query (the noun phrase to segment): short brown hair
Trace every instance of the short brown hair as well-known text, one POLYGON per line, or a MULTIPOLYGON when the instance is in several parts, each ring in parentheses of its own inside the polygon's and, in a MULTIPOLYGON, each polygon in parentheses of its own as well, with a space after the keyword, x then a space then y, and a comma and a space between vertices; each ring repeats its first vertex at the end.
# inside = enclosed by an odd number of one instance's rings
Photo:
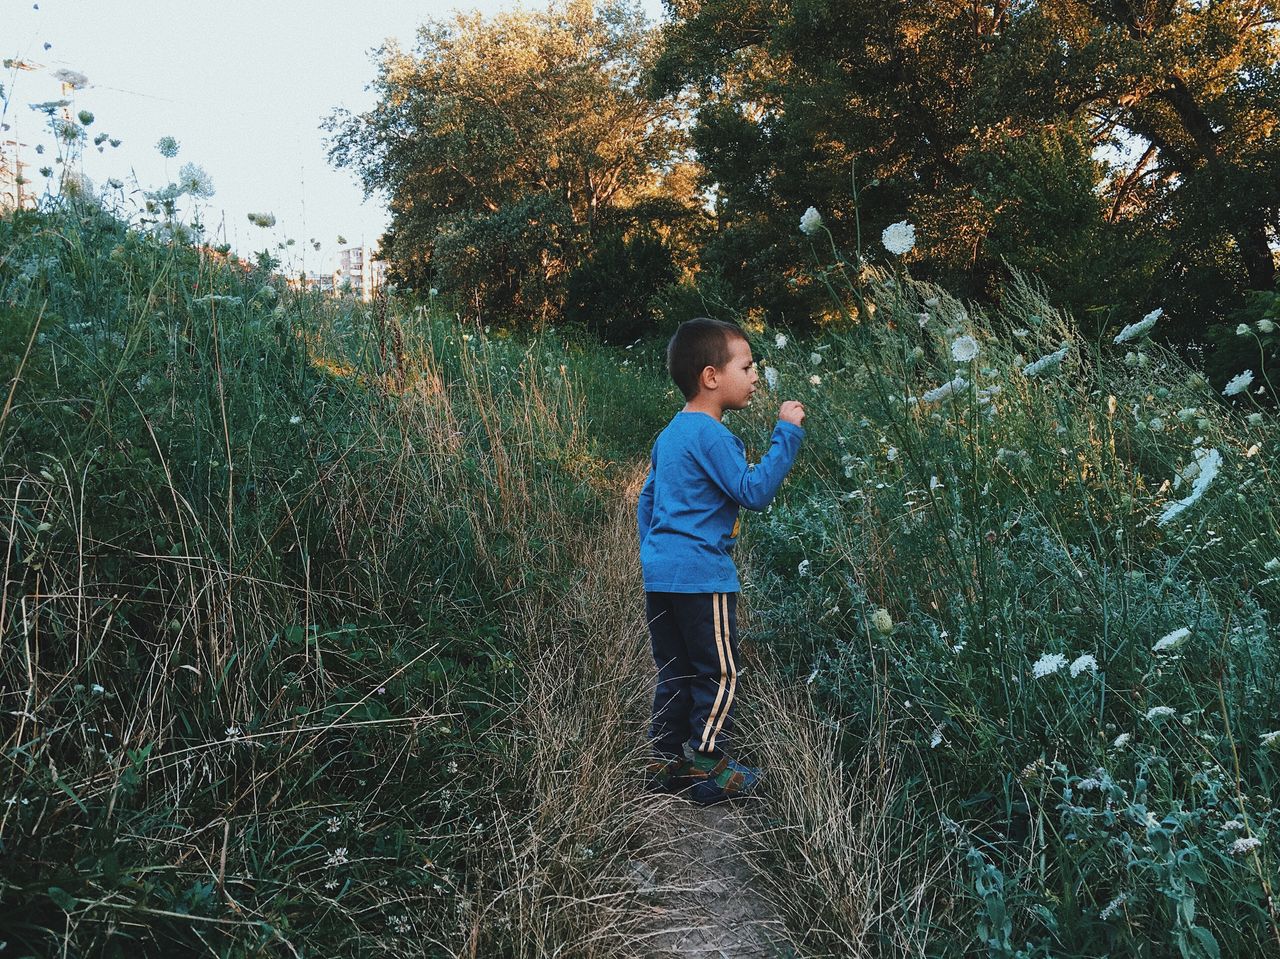
POLYGON ((687 400, 691 400, 699 393, 701 372, 708 366, 723 368, 730 360, 729 344, 735 337, 747 341, 745 333, 735 323, 704 317, 699 317, 683 322, 671 338, 667 348, 667 364, 670 375, 687 400))

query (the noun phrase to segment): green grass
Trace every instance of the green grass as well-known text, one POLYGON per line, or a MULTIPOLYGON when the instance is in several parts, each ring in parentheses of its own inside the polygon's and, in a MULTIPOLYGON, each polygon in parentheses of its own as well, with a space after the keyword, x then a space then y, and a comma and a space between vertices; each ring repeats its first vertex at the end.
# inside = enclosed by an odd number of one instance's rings
MULTIPOLYGON (((581 587, 584 545, 611 509, 614 469, 607 460, 630 435, 616 428, 592 435, 582 387, 566 369, 583 347, 549 338, 528 342, 469 335, 409 304, 363 303, 293 294, 260 270, 244 270, 209 252, 149 238, 85 202, 0 220, 1 349, 8 400, 0 417, 3 498, 3 790, 0 937, 15 954, 384 954, 448 955, 478 935, 463 907, 511 852, 484 835, 501 819, 514 830, 537 811, 521 768, 533 746, 510 729, 531 693, 526 663, 559 638, 524 629, 529 609, 551 609, 581 587)), ((524 955, 520 922, 484 927, 485 955, 524 955)), ((625 396, 631 379, 621 366, 583 361, 593 388, 625 396)), ((573 936, 571 915, 550 923, 550 935, 573 936)), ((539 836, 556 849, 553 822, 539 836)))
MULTIPOLYGON (((628 799, 641 626, 628 490, 678 400, 662 369, 661 342, 606 349, 574 335, 490 335, 401 300, 368 304, 297 294, 209 252, 148 236, 83 202, 0 219, 0 360, 7 370, 0 413, 4 760, 0 936, 16 954, 413 955, 622 955, 632 921, 625 864, 643 848, 647 808, 628 799)), ((872 270, 857 294, 875 301, 874 319, 776 347, 771 330, 752 330, 757 356, 779 374, 779 390, 726 420, 758 459, 782 398, 805 401, 807 435, 797 467, 769 512, 744 518, 744 633, 767 660, 747 711, 775 780, 773 886, 805 955, 1269 955, 1280 947, 1275 836, 1280 684, 1275 622, 1280 587, 1274 418, 1246 394, 1226 402, 1180 359, 1148 341, 1086 343, 1047 293, 1015 280, 996 312, 980 312, 928 286, 872 270), (1171 522, 1160 515, 1192 490, 1194 450, 1218 450, 1221 470, 1171 522), (1067 344, 1061 363, 1029 376, 1028 363, 1067 344), (959 373, 966 382, 939 402, 921 398, 959 373), (979 354, 957 364, 951 344, 967 333, 979 354), (1153 652, 1159 638, 1187 629, 1176 650, 1153 652), (1055 653, 1065 665, 1039 677, 1034 664, 1055 653)))
MULTIPOLYGON (((1274 640, 1280 585, 1274 416, 1255 417, 1251 395, 1226 404, 1184 363, 1149 341, 1086 343, 1046 293, 1015 279, 996 314, 977 311, 924 284, 876 272, 859 294, 875 304, 874 320, 774 354, 780 394, 806 402, 808 435, 789 489, 769 513, 746 524, 754 628, 790 680, 808 685, 823 716, 846 730, 842 750, 851 765, 861 761, 867 739, 886 740, 902 793, 888 796, 922 832, 892 851, 911 873, 945 872, 949 857, 967 864, 946 893, 955 903, 915 932, 928 955, 1269 955, 1280 947, 1280 919, 1272 897, 1280 882, 1274 802, 1280 765, 1280 654, 1274 640), (1219 450, 1222 468, 1198 499, 1166 523, 1162 511, 1191 492, 1191 477, 1170 488, 1197 448, 1219 450), (980 350, 973 360, 953 361, 950 345, 961 335, 973 335, 980 350), (1025 367, 1068 344, 1062 363, 1028 376, 1025 367), (1189 638, 1171 652, 1152 652, 1157 640, 1185 627, 1189 638), (924 394, 959 375, 964 379, 947 399, 926 403, 924 394), (1066 659, 1062 668, 1037 678, 1033 664, 1055 652, 1066 659), (1257 838, 1257 849, 1231 851, 1239 838, 1257 838), (888 611, 887 632, 873 623, 876 609, 888 611)), ((844 917, 864 945, 878 941, 852 912, 844 917)), ((761 430, 775 406, 764 403, 744 430, 761 430)))

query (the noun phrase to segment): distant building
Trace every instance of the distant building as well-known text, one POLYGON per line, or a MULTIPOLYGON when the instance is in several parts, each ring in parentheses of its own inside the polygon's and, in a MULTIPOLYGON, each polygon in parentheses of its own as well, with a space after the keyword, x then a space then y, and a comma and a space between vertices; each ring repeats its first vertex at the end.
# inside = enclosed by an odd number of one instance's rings
POLYGON ((28 165, 21 159, 21 149, 26 146, 15 138, 0 141, 0 212, 23 208, 34 208, 36 201, 36 194, 32 191, 29 177, 27 173, 28 165))
POLYGON ((353 246, 339 251, 339 264, 333 274, 331 290, 339 293, 346 292, 346 285, 350 286, 349 292, 363 301, 370 301, 386 281, 386 265, 384 261, 374 259, 368 246, 353 246))
POLYGON ((312 272, 302 276, 288 276, 287 283, 292 288, 318 292, 331 295, 335 292, 335 273, 316 273, 312 272))

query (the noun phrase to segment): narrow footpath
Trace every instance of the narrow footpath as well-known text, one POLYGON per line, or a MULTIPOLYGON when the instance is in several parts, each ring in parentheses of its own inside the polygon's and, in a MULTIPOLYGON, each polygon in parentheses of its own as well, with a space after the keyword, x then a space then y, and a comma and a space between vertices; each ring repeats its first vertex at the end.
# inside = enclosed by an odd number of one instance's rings
POLYGON ((759 834, 760 825, 750 803, 702 807, 679 798, 662 796, 653 801, 666 804, 671 814, 666 827, 654 838, 648 861, 634 863, 638 888, 650 910, 648 928, 641 934, 647 943, 646 959, 673 959, 677 957, 712 957, 716 959, 771 959, 797 956, 787 939, 784 924, 761 892, 753 857, 760 849, 752 837, 759 834))

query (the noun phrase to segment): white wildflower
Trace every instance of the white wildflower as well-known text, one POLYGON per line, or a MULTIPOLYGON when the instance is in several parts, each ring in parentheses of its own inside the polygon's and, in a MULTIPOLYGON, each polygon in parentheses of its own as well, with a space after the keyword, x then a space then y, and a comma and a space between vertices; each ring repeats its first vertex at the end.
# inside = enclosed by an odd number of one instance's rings
POLYGON ((1152 651, 1158 653, 1170 652, 1178 648, 1183 645, 1190 634, 1190 629, 1186 627, 1182 627, 1169 633, 1156 642, 1152 647, 1152 651))
POLYGON ((818 365, 822 363, 823 358, 821 354, 816 352, 810 353, 810 362, 814 365, 818 365))
POLYGON ((1241 837, 1232 842, 1228 848, 1229 854, 1233 856, 1239 856, 1257 849, 1262 845, 1261 840, 1255 837, 1241 837))
POLYGON ((1236 329, 1236 335, 1249 335, 1251 331, 1247 323, 1239 323, 1236 329))
POLYGON ((937 308, 940 304, 940 299, 937 297, 931 297, 924 300, 923 305, 928 308, 932 309, 937 308))
POLYGON ((1227 383, 1222 392, 1226 396, 1233 396, 1244 391, 1252 384, 1253 378, 1253 371, 1248 369, 1234 377, 1227 383))
POLYGON ((1263 421, 1263 415, 1259 412, 1248 413, 1247 420, 1250 425, 1257 426, 1262 425, 1263 421))
POLYGON ((61 68, 53 72, 52 76, 61 83, 71 87, 75 90, 83 89, 88 85, 89 81, 86 75, 78 71, 67 68, 61 68))
POLYGON ((979 354, 979 346, 975 338, 970 335, 963 335, 953 341, 950 348, 953 359, 957 362, 967 362, 972 360, 979 354))
POLYGON ((1130 733, 1126 732, 1118 735, 1114 740, 1111 746, 1116 749, 1121 749, 1129 743, 1132 737, 1130 733))
POLYGON ((952 380, 922 395, 921 400, 925 402, 937 402, 947 398, 954 393, 967 388, 969 384, 965 377, 957 376, 952 380))
POLYGON ((897 447, 890 447, 886 452, 885 457, 888 462, 892 462, 896 460, 898 453, 897 447))
POLYGON ((1122 893, 1113 899, 1103 908, 1099 914, 1100 919, 1105 920, 1115 913, 1128 898, 1128 893, 1122 893))
POLYGON ((930 744, 931 748, 936 748, 944 743, 945 740, 942 731, 942 726, 937 726, 933 731, 930 738, 930 744))
POLYGON ((769 366, 765 366, 763 372, 767 388, 772 391, 776 391, 779 377, 778 371, 775 367, 769 366))
POLYGON ((822 381, 821 378, 818 374, 814 374, 809 377, 809 381, 811 385, 816 386, 820 386, 822 381))
POLYGON ((887 635, 891 633, 893 629, 893 621, 891 615, 888 610, 882 607, 877 607, 870 616, 870 622, 877 632, 883 635, 887 635))
POLYGON ((1275 331, 1276 327, 1275 323, 1272 320, 1263 318, 1257 321, 1256 325, 1259 331, 1265 333, 1271 333, 1275 331))
POLYGON ((1030 331, 1024 328, 1018 328, 1011 331, 1014 336, 1018 338, 1024 338, 1029 335, 1030 335, 1030 331))
POLYGON ((1032 665, 1032 673, 1035 678, 1039 678, 1056 673, 1067 665, 1067 659, 1062 653, 1045 653, 1032 665))
POLYGON ((334 816, 329 818, 327 821, 327 832, 331 833, 335 833, 339 831, 341 827, 341 821, 339 817, 334 816))
POLYGON ((226 741, 234 741, 240 739, 243 734, 241 729, 236 725, 230 725, 225 731, 226 741))
POLYGON ((1265 563, 1263 568, 1268 572, 1277 573, 1275 572, 1280 572, 1280 558, 1272 558, 1265 563))
POLYGON ((1265 747, 1280 749, 1280 730, 1277 730, 1266 733, 1260 735, 1260 744, 1265 747))
POLYGON ((910 251, 915 246, 915 227, 906 220, 887 226, 882 233, 882 243, 889 252, 900 256, 910 251))
POLYGON ((1069 343, 1057 351, 1041 357, 1023 368, 1023 375, 1033 377, 1038 375, 1045 370, 1060 364, 1070 350, 1069 343))
POLYGON ((1218 473, 1221 462, 1221 455, 1217 449, 1199 449, 1195 451, 1197 472, 1191 493, 1186 497, 1167 505, 1158 519, 1158 524, 1163 525, 1199 500, 1218 473))
POLYGON ((775 344, 777 348, 781 349, 786 347, 789 341, 787 336, 783 333, 776 333, 775 340, 775 344))
POLYGON ((821 216, 814 206, 809 206, 800 219, 800 230, 807 235, 814 235, 822 227, 823 223, 821 216))
POLYGON ((303 418, 301 415, 294 415, 290 417, 289 423, 292 425, 297 425, 301 423, 303 418))
POLYGON ((104 687, 97 683, 91 684, 91 692, 95 695, 103 695, 105 691, 104 687))
POLYGON ((1146 714, 1146 719, 1153 722, 1171 717, 1176 714, 1176 710, 1171 707, 1165 706, 1155 706, 1148 710, 1146 714))
POLYGON ((327 866, 334 867, 343 865, 349 862, 348 855, 348 851, 347 847, 339 847, 330 855, 327 861, 327 866))
POLYGON ((1098 664, 1095 657, 1091 654, 1086 653, 1081 655, 1071 663, 1069 668, 1070 674, 1073 678, 1078 676, 1083 672, 1087 671, 1091 673, 1096 673, 1098 668, 1098 664))
POLYGON ((805 559, 800 562, 797 568, 797 574, 802 577, 809 575, 811 560, 805 559))
POLYGON ((1224 830, 1233 831, 1242 831, 1245 829, 1245 825, 1241 820, 1234 819, 1224 822, 1221 828, 1224 830))
POLYGON ((1157 308, 1143 317, 1140 321, 1124 327, 1114 339, 1114 343, 1118 344, 1135 338, 1147 332, 1155 323, 1163 313, 1163 308, 1157 308))
POLYGON ((429 296, 434 297, 438 295, 438 289, 434 287, 429 289, 429 296))

